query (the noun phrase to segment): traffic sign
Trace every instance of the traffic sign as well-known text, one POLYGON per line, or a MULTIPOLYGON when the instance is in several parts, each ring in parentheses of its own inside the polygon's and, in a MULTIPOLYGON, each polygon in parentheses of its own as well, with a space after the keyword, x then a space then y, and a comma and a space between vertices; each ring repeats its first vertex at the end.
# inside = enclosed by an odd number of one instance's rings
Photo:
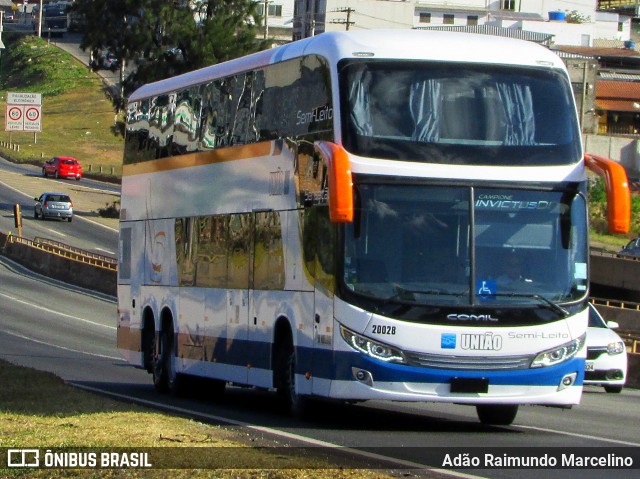
POLYGON ((41 120, 40 122, 41 114, 41 105, 34 105, 25 107, 24 120, 24 131, 41 131, 41 120))
POLYGON ((24 93, 8 92, 5 119, 5 131, 38 132, 42 131, 41 124, 42 112, 41 97, 41 93, 24 93))
POLYGON ((12 104, 32 104, 40 105, 42 104, 41 95, 40 93, 27 93, 7 92, 7 103, 12 104))

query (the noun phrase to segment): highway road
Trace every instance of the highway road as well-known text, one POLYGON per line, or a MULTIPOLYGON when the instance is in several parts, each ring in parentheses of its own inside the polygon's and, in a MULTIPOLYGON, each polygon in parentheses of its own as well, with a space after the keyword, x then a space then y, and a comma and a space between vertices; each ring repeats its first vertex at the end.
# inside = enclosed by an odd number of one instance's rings
MULTIPOLYGON (((344 447, 353 448, 352 454, 365 449, 388 459, 389 467, 398 468, 423 465, 422 475, 434 476, 434 471, 426 472, 430 452, 454 451, 473 452, 487 446, 498 453, 517 447, 532 451, 545 451, 537 448, 560 448, 587 447, 594 451, 609 447, 616 451, 640 451, 640 436, 636 425, 640 423, 640 391, 627 389, 618 395, 607 394, 600 388, 587 388, 580 406, 567 410, 522 406, 514 425, 507 427, 490 427, 479 424, 474 408, 457 405, 398 403, 377 401, 348 406, 320 403, 311 415, 299 421, 279 414, 275 395, 265 391, 228 386, 226 396, 215 401, 211 398, 162 396, 156 393, 146 372, 127 366, 121 359, 115 347, 116 300, 32 274, 3 257, 0 261, 0 358, 19 364, 52 372, 78 386, 133 400, 216 424, 230 424, 257 436, 275 437, 282 444, 320 444, 332 449, 330 455, 343 457, 344 447)), ((31 198, 5 182, 7 178, 31 185, 34 181, 51 189, 79 186, 76 181, 43 179, 36 167, 16 166, 0 160, 0 204, 2 208, 0 231, 13 227, 12 206, 16 201, 22 204, 27 230, 40 235, 63 235, 71 245, 104 249, 115 248, 117 237, 115 230, 94 223, 91 218, 70 223, 31 220, 31 198)), ((472 469, 464 472, 480 477, 501 478, 517 477, 524 479, 540 476, 540 470, 472 469)), ((545 470, 544 477, 574 477, 575 470, 545 470)), ((600 477, 604 471, 592 469, 580 472, 583 477, 600 477)), ((635 477, 637 470, 616 471, 616 478, 635 477)), ((114 185, 100 185, 81 180, 83 186, 117 189, 114 185)))
MULTIPOLYGON (((570 410, 529 407, 522 407, 514 425, 507 427, 488 427, 478 423, 474 408, 456 405, 408 404, 379 401, 348 406, 319 403, 311 415, 299 421, 280 414, 273 393, 228 386, 225 396, 216 400, 200 397, 176 397, 156 394, 147 373, 125 365, 115 348, 116 303, 114 299, 76 288, 33 274, 4 258, 0 258, 0 358, 17 364, 52 372, 76 385, 185 415, 214 424, 228 424, 256 437, 274 437, 282 445, 323 445, 337 457, 343 457, 344 450, 330 449, 337 446, 353 448, 355 452, 365 450, 388 458, 390 468, 406 468, 410 464, 424 464, 432 451, 464 451, 470 454, 486 446, 497 454, 517 448, 560 448, 565 451, 575 447, 602 448, 612 448, 620 455, 632 449, 638 454, 640 443, 637 426, 640 422, 640 391, 627 389, 618 395, 605 394, 601 388, 587 388, 581 405, 570 410)), ((540 470, 466 470, 476 477, 523 479, 540 477, 540 470)), ((544 477, 575 477, 575 470, 545 470, 544 477)), ((580 472, 582 478, 601 477, 605 471, 592 469, 580 472)), ((615 471, 615 478, 637 477, 637 470, 615 471)), ((425 468, 420 475, 431 477, 438 475, 425 468)))
MULTIPOLYGON (((324 446, 332 458, 348 456, 368 464, 377 457, 398 476, 444 477, 459 473, 458 477, 517 478, 600 478, 606 474, 618 479, 637 477, 640 459, 635 462, 635 469, 608 470, 596 469, 487 469, 480 467, 456 471, 432 470, 431 453, 472 454, 489 450, 497 454, 516 451, 569 451, 583 446, 593 453, 604 450, 625 454, 640 455, 640 390, 626 389, 619 395, 607 394, 600 388, 587 387, 580 406, 567 410, 522 406, 514 425, 506 427, 492 427, 479 424, 474 408, 459 405, 400 403, 377 401, 352 405, 318 404, 311 415, 299 421, 279 413, 275 396, 266 391, 228 386, 223 398, 165 396, 156 393, 146 372, 127 366, 120 358, 115 346, 116 304, 115 299, 36 275, 0 256, 0 359, 54 373, 76 386, 195 418, 201 421, 238 428, 250 436, 272 438, 282 445, 303 445, 324 446)), ((89 214, 71 223, 33 220, 31 194, 16 189, 13 179, 22 176, 45 190, 86 187, 101 189, 106 194, 117 194, 117 186, 96 184, 84 179, 80 182, 40 178, 38 167, 15 166, 0 160, 0 231, 13 230, 13 204, 21 204, 28 237, 44 236, 98 252, 115 251, 118 239, 115 228, 99 224, 89 214)))
POLYGON ((42 177, 40 168, 32 165, 16 165, 0 158, 0 231, 17 234, 14 216, 14 205, 20 205, 23 221, 22 236, 31 239, 42 237, 64 243, 96 253, 114 257, 117 253, 118 234, 117 229, 117 220, 102 221, 95 210, 119 197, 119 186, 85 179, 78 182, 71 180, 58 180, 42 177), (73 222, 69 223, 64 221, 35 219, 33 214, 34 198, 46 191, 57 191, 69 194, 74 204, 75 217, 73 222))

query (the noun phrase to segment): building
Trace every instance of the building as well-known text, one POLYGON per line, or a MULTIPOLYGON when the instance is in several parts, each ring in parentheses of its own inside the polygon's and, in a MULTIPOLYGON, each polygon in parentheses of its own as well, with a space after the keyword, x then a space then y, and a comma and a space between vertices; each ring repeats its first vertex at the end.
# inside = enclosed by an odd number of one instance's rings
POLYGON ((596 85, 596 107, 599 113, 599 133, 603 134, 626 135, 632 135, 636 136, 640 134, 640 82, 636 81, 599 80, 596 85))
POLYGON ((257 0, 259 3, 257 7, 259 15, 264 15, 266 5, 266 28, 263 28, 263 37, 273 39, 276 44, 290 42, 294 36, 292 35, 294 20, 294 0, 257 0))
MULTIPOLYGON (((557 53, 564 58, 567 64, 577 57, 590 58, 598 64, 598 74, 595 85, 595 96, 593 110, 597 115, 598 123, 597 133, 612 135, 640 136, 640 52, 636 51, 634 42, 627 42, 625 47, 619 44, 618 48, 602 47, 558 46, 557 53)), ((584 111, 591 111, 590 107, 584 111)))
POLYGON ((631 33, 631 18, 614 12, 596 12, 596 0, 548 0, 544 2, 537 0, 444 0, 295 0, 293 27, 293 40, 300 39, 328 31, 351 29, 473 27, 484 25, 493 27, 551 35, 557 44, 592 46, 594 39, 629 40, 631 33))

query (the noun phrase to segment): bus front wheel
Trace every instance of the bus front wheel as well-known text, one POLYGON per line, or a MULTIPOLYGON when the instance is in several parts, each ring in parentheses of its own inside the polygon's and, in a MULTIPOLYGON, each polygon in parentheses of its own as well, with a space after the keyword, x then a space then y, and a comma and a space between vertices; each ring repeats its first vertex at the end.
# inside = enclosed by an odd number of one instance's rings
POLYGON ((276 390, 284 410, 290 413, 294 416, 301 417, 304 413, 304 407, 306 403, 305 398, 297 394, 295 383, 295 353, 292 346, 291 348, 280 348, 277 357, 276 373, 277 377, 277 383, 276 390))
POLYGON ((483 405, 476 405, 476 409, 479 420, 482 424, 493 425, 511 425, 515 419, 518 411, 518 405, 481 404, 483 405))

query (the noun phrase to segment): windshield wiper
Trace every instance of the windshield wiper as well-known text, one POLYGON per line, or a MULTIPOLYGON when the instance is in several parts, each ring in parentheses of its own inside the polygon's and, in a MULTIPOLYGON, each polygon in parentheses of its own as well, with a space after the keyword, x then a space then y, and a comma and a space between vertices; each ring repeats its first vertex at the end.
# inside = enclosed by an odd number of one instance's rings
POLYGON ((452 296, 459 297, 468 294, 468 291, 458 292, 449 292, 436 289, 407 289, 395 284, 394 288, 396 292, 383 300, 383 306, 391 302, 395 302, 401 304, 406 304, 410 305, 417 304, 424 304, 415 300, 415 295, 424 295, 447 296, 452 296))
POLYGON ((487 296, 502 297, 508 297, 529 298, 535 299, 545 304, 552 310, 559 314, 563 318, 568 317, 571 313, 561 306, 553 302, 547 298, 538 294, 511 293, 495 293, 487 296))

